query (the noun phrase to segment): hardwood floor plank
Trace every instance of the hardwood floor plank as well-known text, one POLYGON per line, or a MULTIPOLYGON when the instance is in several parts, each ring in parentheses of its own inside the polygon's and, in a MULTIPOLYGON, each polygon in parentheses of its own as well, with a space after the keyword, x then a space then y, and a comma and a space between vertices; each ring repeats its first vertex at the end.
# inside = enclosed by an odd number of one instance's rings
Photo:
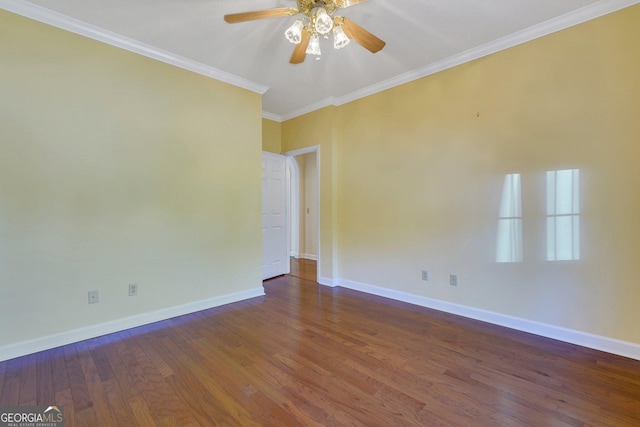
POLYGON ((95 411, 93 407, 88 407, 76 413, 76 422, 78 427, 94 427, 98 425, 98 420, 95 411))
POLYGON ((276 354, 272 363, 275 367, 271 374, 278 378, 277 382, 292 402, 297 402, 299 411, 306 416, 305 420, 310 420, 329 425, 365 425, 357 419, 335 405, 323 394, 316 391, 322 388, 317 379, 323 372, 310 372, 310 368, 306 368, 298 363, 295 359, 295 355, 286 354, 276 354), (297 381, 291 381, 291 377, 296 377, 297 381))
POLYGON ((136 421, 136 425, 143 426, 147 426, 152 427, 157 425, 152 415, 150 410, 141 396, 134 396, 129 400, 129 404, 133 413, 134 417, 136 421))
POLYGON ((105 346, 109 343, 110 339, 109 336, 102 336, 88 341, 87 344, 96 369, 101 380, 106 381, 114 377, 115 375, 107 357, 104 351, 105 346))
POLYGON ((175 318, 168 321, 169 328, 166 328, 165 332, 180 348, 184 348, 183 352, 187 354, 190 359, 197 363, 206 363, 206 360, 189 344, 194 340, 199 338, 200 334, 198 329, 192 330, 190 326, 195 322, 196 326, 198 323, 196 315, 192 319, 189 315, 188 322, 186 318, 175 318))
POLYGON ((116 377, 115 376, 104 381, 103 380, 103 385, 109 404, 109 406, 117 425, 122 426, 135 425, 135 416, 129 402, 124 397, 124 395, 116 377))
POLYGON ((91 418, 92 413, 95 420, 95 414, 92 410, 85 414, 85 410, 90 409, 93 405, 77 350, 76 345, 70 344, 63 347, 69 382, 76 414, 76 418, 79 424, 91 418))
POLYGON ((64 407, 64 423, 65 427, 76 427, 77 425, 76 416, 71 389, 67 388, 68 389, 61 390, 57 392, 55 397, 56 405, 64 407))
POLYGON ((58 392, 65 390, 70 389, 63 347, 57 347, 48 351, 51 358, 51 362, 53 389, 56 396, 58 392))
POLYGON ((246 369, 241 370, 241 378, 235 379, 236 384, 249 383, 244 388, 245 392, 250 396, 251 401, 255 402, 262 410, 266 409, 267 418, 261 418, 261 422, 266 422, 277 413, 281 414, 278 418, 287 425, 295 426, 304 424, 302 420, 298 419, 295 415, 287 415, 291 413, 284 410, 286 406, 291 407, 293 403, 289 395, 283 394, 282 383, 273 374, 271 363, 258 352, 254 354, 248 347, 234 347, 234 350, 224 349, 224 342, 219 342, 214 346, 225 354, 221 357, 226 359, 230 365, 236 359, 238 354, 235 350, 241 350, 246 356, 246 369))
MULTIPOLYGON (((479 381, 471 369, 458 369, 454 372, 449 370, 443 374, 450 377, 453 385, 457 388, 464 390, 473 397, 476 405, 492 407, 497 413, 510 417, 525 419, 535 419, 537 414, 544 413, 556 421, 555 424, 572 426, 581 424, 578 420, 560 412, 556 411, 556 404, 543 407, 534 399, 530 399, 527 395, 532 394, 536 396, 537 390, 529 390, 527 394, 522 393, 516 394, 511 393, 509 387, 504 387, 500 381, 479 381)), ((549 425, 548 420, 544 420, 542 425, 549 425)))
POLYGON ((37 354, 31 354, 24 357, 20 373, 20 395, 18 404, 23 406, 28 404, 28 403, 37 401, 37 354))
POLYGON ((127 347, 126 351, 122 355, 123 359, 132 378, 147 403, 153 417, 157 424, 162 425, 166 424, 170 420, 175 419, 181 425, 191 422, 195 423, 194 419, 182 401, 176 397, 162 375, 153 364, 141 348, 138 346, 134 337, 128 337, 126 341, 127 347))
POLYGON ((255 404, 251 397, 257 390, 245 375, 246 369, 242 364, 230 359, 225 353, 221 352, 220 348, 210 341, 195 341, 193 346, 211 362, 199 369, 200 378, 205 378, 204 385, 218 399, 225 404, 233 417, 237 419, 244 425, 257 426, 261 425, 261 420, 268 415, 265 409, 255 404))
POLYGON ((148 345, 144 337, 139 343, 146 355, 151 361, 162 376, 166 378, 171 377, 174 373, 173 369, 167 364, 163 356, 152 346, 148 345))
POLYGON ((215 308, 0 363, 0 405, 47 404, 52 399, 65 409, 65 425, 214 426, 450 426, 593 426, 638 427, 640 423, 640 362, 481 322, 346 289, 320 286, 315 282, 314 262, 294 259, 293 274, 264 282, 266 296, 215 308))
POLYGON ((179 398, 188 406, 198 423, 203 426, 212 425, 233 425, 227 421, 223 424, 221 420, 228 420, 230 415, 223 405, 220 404, 204 385, 199 378, 189 368, 192 362, 188 363, 183 363, 177 355, 180 354, 180 348, 175 345, 167 335, 158 340, 146 339, 141 345, 146 352, 149 347, 155 348, 161 354, 165 355, 164 359, 175 373, 167 377, 167 381, 179 398))
POLYGON ((98 425, 107 427, 117 425, 115 417, 113 413, 104 387, 89 348, 91 342, 87 341, 83 341, 76 344, 77 353, 82 371, 83 372, 88 391, 95 413, 98 425))
POLYGON ((37 401, 39 405, 51 405, 55 403, 55 398, 54 369, 52 361, 53 352, 50 350, 37 353, 37 369, 36 367, 37 375, 37 401))
POLYGON ((317 275, 317 263, 314 261, 302 258, 299 258, 291 262, 290 276, 300 278, 305 280, 316 281, 317 275))
POLYGON ((140 393, 127 368, 120 354, 125 351, 126 345, 124 341, 125 336, 119 333, 117 334, 113 334, 113 338, 107 342, 103 343, 102 350, 108 360, 114 375, 117 380, 121 394, 123 399, 128 400, 140 394, 140 393))

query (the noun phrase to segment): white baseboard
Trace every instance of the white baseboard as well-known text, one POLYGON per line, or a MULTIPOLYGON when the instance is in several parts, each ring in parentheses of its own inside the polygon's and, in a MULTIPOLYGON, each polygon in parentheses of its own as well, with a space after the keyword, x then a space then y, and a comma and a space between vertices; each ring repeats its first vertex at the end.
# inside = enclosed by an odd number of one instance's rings
POLYGON ((300 258, 317 261, 317 255, 302 253, 304 254, 300 254, 299 257, 300 258))
POLYGON ((318 278, 318 282, 321 286, 322 285, 330 287, 335 287, 334 281, 335 280, 330 278, 324 277, 320 277, 318 278))
POLYGON ((635 343, 623 341, 547 324, 453 303, 362 283, 340 278, 333 281, 333 286, 339 286, 416 305, 498 325, 517 330, 565 342, 630 358, 640 360, 640 345, 635 343))
POLYGON ((69 344, 140 326, 227 304, 265 295, 263 286, 252 289, 203 300, 124 318, 96 325, 89 326, 73 330, 0 347, 0 361, 6 360, 69 344))

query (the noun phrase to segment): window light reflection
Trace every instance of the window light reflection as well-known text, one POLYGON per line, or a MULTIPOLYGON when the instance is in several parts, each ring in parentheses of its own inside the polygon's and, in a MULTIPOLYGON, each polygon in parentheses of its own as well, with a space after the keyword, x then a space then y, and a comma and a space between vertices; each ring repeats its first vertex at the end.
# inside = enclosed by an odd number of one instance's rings
POLYGON ((521 178, 520 174, 506 174, 504 181, 497 229, 496 262, 503 263, 514 263, 523 261, 522 226, 521 178))
POLYGON ((547 260, 551 261, 572 260, 580 260, 580 222, 579 191, 579 168, 566 170, 548 171, 546 175, 547 195, 547 260))

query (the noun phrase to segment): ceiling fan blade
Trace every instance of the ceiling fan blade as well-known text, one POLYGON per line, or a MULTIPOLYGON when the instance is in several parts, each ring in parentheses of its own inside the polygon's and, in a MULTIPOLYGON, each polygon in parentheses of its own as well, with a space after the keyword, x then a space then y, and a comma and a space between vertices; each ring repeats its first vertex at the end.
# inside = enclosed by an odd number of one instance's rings
POLYGON ((355 23, 346 18, 343 18, 343 29, 348 37, 373 53, 380 51, 386 44, 385 42, 355 23))
POLYGON ((304 29, 301 34, 302 36, 301 42, 295 46, 289 63, 296 64, 302 63, 306 57, 306 50, 308 46, 310 39, 310 33, 304 29))
POLYGON ((256 20, 276 17, 291 16, 297 14, 298 10, 294 8, 284 7, 286 8, 278 8, 258 11, 254 11, 241 13, 229 14, 224 16, 224 20, 228 23, 235 23, 256 20))
POLYGON ((335 3, 338 8, 345 8, 361 3, 365 2, 367 0, 335 0, 335 3))

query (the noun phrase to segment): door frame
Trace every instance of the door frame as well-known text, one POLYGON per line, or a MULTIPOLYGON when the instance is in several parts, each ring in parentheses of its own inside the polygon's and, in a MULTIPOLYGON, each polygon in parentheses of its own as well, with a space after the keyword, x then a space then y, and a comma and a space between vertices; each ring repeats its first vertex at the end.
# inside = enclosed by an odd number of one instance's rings
POLYGON ((286 164, 287 204, 286 208, 289 221, 288 227, 289 257, 299 258, 300 252, 300 238, 299 227, 300 219, 299 208, 300 202, 299 198, 300 186, 300 171, 298 165, 293 156, 286 156, 286 164), (292 197, 293 193, 299 197, 292 197), (297 211, 296 215, 292 214, 297 211))
MULTIPOLYGON (((321 149, 320 144, 308 147, 284 152, 281 154, 287 157, 293 162, 293 157, 310 153, 316 153, 317 193, 316 207, 317 212, 315 212, 317 220, 316 222, 317 244, 316 253, 317 251, 317 274, 316 281, 319 283, 321 275, 321 213, 321 168, 321 162, 320 155, 321 149)), ((289 236, 289 242, 295 240, 299 242, 299 227, 295 230, 292 229, 292 205, 296 204, 299 208, 299 200, 292 201, 290 196, 287 202, 287 210, 290 222, 289 227, 290 232, 298 233, 298 236, 289 236)), ((291 175, 287 173, 288 188, 292 188, 291 175)), ((299 182, 292 185, 299 185, 299 182)), ((288 252, 291 253, 291 247, 288 252)), ((297 172, 299 176, 300 171, 297 172)))

